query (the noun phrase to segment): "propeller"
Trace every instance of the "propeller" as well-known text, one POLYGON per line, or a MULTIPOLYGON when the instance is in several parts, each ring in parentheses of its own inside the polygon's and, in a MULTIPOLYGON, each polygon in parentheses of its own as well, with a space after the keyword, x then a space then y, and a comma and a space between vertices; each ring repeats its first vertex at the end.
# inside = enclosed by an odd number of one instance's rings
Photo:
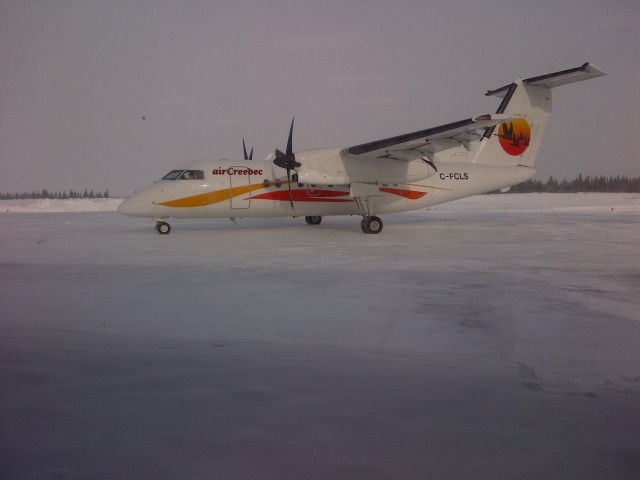
POLYGON ((277 166, 286 169, 288 182, 289 196, 291 207, 294 210, 293 196, 291 186, 291 170, 301 166, 301 165, 296 159, 292 149, 292 136, 295 117, 294 116, 291 123, 286 150, 286 154, 277 149, 275 151, 275 158, 272 162, 277 166))
POLYGON ((253 147, 252 146, 251 151, 248 156, 247 153, 244 137, 243 139, 243 143, 244 159, 247 160, 252 160, 253 151, 253 147))

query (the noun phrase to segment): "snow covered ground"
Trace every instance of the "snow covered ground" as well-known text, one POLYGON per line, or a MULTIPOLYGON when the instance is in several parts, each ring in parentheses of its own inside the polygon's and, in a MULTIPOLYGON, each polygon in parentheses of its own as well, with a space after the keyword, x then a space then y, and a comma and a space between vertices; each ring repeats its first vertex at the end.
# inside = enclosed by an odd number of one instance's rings
POLYGON ((157 236, 149 220, 125 217, 112 212, 35 213, 0 214, 0 390, 0 467, 3 478, 303 478, 307 479, 520 478, 637 478, 640 461, 640 194, 520 195, 477 196, 424 211, 386 216, 382 235, 362 235, 357 218, 326 218, 320 226, 308 226, 300 219, 245 220, 238 227, 227 220, 174 222, 171 236, 157 236))

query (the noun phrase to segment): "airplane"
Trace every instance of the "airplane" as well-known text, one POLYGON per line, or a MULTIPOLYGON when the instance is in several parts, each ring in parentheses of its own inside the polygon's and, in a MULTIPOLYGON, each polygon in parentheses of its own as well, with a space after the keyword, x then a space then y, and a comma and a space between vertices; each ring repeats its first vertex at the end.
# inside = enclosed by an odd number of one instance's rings
POLYGON ((469 196, 497 190, 507 191, 511 186, 526 181, 535 174, 534 165, 552 106, 552 88, 601 76, 606 73, 589 62, 578 67, 529 78, 519 78, 511 83, 484 93, 502 99, 495 114, 485 114, 431 128, 343 148, 322 148, 293 152, 293 119, 291 123, 285 152, 275 149, 275 155, 262 161, 253 160, 247 153, 243 138, 244 160, 206 160, 194 162, 172 170, 160 180, 121 203, 117 212, 127 215, 151 217, 159 234, 170 234, 169 218, 228 218, 235 222, 239 218, 262 217, 304 217, 309 225, 319 225, 325 216, 356 215, 361 217, 361 228, 364 233, 379 234, 384 227, 379 215, 425 208, 469 196))

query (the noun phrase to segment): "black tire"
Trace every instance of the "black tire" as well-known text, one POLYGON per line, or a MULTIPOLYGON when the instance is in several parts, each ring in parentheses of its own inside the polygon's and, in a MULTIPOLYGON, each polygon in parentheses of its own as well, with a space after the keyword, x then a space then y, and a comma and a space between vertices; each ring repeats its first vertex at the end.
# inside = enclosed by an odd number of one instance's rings
POLYGON ((368 233, 367 231, 366 224, 366 220, 364 217, 361 221, 361 229, 363 233, 368 233))
POLYGON ((305 219, 306 223, 310 225, 317 225, 321 223, 322 219, 322 217, 320 216, 306 216, 305 219))
POLYGON ((164 222, 157 222, 156 226, 156 230, 157 230, 159 234, 164 235, 169 234, 171 231, 171 227, 168 223, 164 222))
POLYGON ((383 222, 379 217, 375 216, 369 216, 365 220, 366 233, 373 234, 377 234, 381 232, 383 228, 383 222))

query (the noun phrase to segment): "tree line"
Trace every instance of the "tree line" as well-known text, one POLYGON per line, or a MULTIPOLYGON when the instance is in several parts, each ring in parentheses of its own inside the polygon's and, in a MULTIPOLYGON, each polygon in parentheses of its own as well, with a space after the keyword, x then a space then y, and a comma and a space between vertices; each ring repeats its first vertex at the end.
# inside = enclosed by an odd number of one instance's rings
POLYGON ((109 190, 108 189, 103 192, 85 189, 81 192, 77 191, 71 189, 67 191, 50 191, 47 189, 43 189, 38 191, 15 193, 0 193, 0 200, 32 199, 67 199, 90 198, 110 198, 109 190))
POLYGON ((528 181, 512 186, 508 193, 565 193, 588 192, 629 193, 640 193, 640 177, 616 176, 589 176, 583 177, 581 173, 576 179, 570 181, 565 179, 559 180, 551 176, 545 181, 537 179, 529 179, 528 181))

